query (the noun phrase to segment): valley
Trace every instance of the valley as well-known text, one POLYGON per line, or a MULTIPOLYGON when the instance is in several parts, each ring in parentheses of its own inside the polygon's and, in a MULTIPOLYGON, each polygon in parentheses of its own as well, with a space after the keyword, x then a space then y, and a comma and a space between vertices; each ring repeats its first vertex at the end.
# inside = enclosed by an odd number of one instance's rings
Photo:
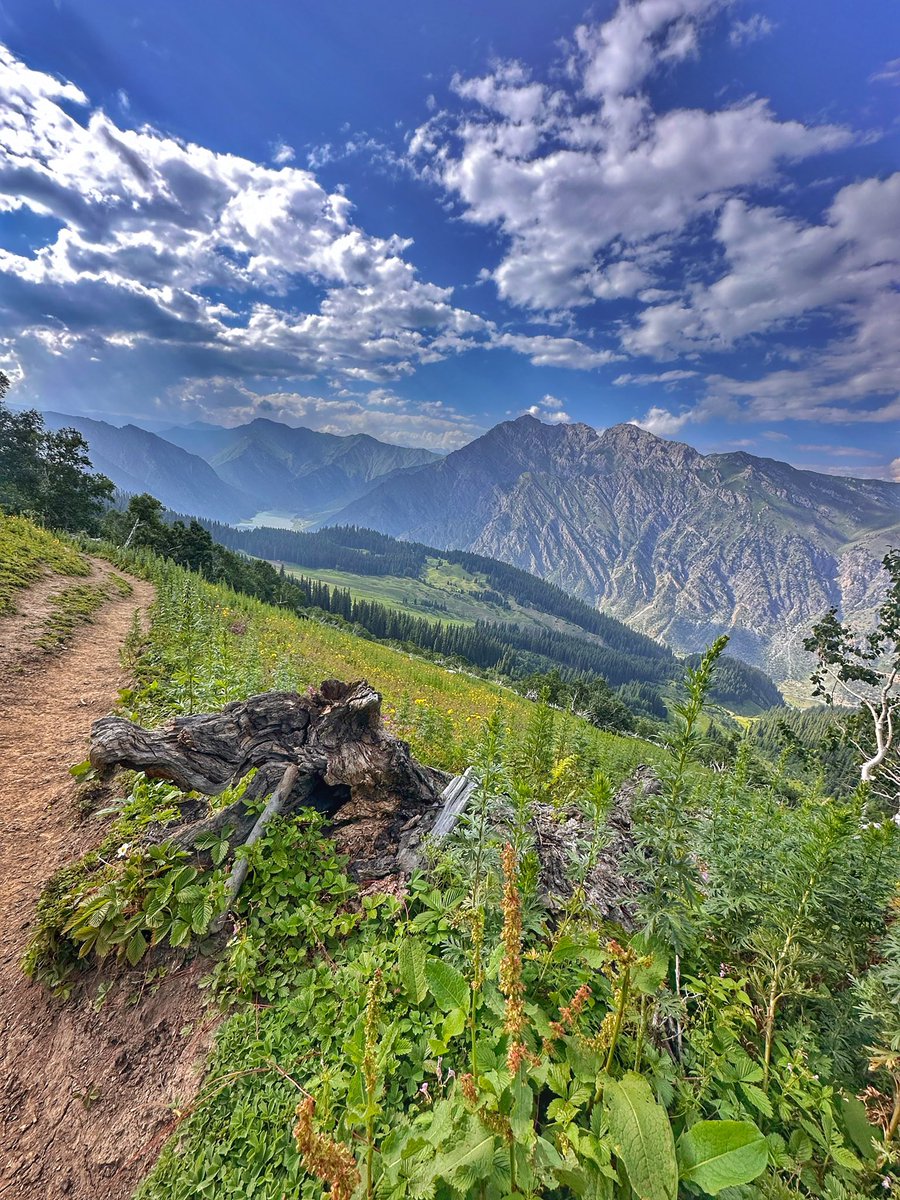
POLYGON ((538 575, 684 655, 700 651, 713 633, 728 633, 731 652, 803 697, 808 661, 800 643, 810 623, 833 604, 854 620, 869 620, 879 600, 881 555, 900 537, 900 484, 821 475, 743 453, 701 455, 689 446, 654 436, 629 423, 598 432, 586 425, 547 425, 529 416, 504 423, 447 456, 383 444, 370 437, 323 434, 262 419, 231 429, 201 423, 154 433, 51 413, 54 426, 70 420, 83 431, 99 466, 126 492, 151 491, 173 510, 247 528, 273 526, 297 530, 354 524, 438 549, 474 552, 538 575))

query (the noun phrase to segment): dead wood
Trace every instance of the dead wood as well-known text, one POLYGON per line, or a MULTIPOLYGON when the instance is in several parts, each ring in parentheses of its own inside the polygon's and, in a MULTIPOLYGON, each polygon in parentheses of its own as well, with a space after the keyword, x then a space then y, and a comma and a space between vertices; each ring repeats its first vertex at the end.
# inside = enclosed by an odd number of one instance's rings
MULTIPOLYGON (((629 860, 636 848, 632 828, 632 810, 635 800, 659 791, 660 781, 651 767, 640 767, 618 788, 607 816, 604 834, 605 843, 583 885, 586 904, 601 916, 629 930, 634 928, 635 904, 642 887, 629 868, 629 860)), ((588 843, 591 836, 591 822, 583 812, 573 809, 561 813, 550 805, 535 805, 531 824, 540 865, 540 887, 551 911, 559 913, 572 893, 571 851, 576 845, 588 843)))
POLYGON ((189 849, 202 834, 232 828, 231 846, 245 841, 256 820, 247 803, 274 792, 291 764, 298 768, 280 806, 284 815, 309 804, 325 814, 338 848, 348 855, 357 878, 378 878, 395 872, 402 842, 419 822, 431 816, 446 777, 417 763, 406 743, 386 732, 381 721, 381 696, 363 680, 347 684, 330 679, 308 693, 270 692, 229 704, 217 713, 176 717, 156 730, 147 730, 120 717, 104 717, 93 725, 90 761, 103 778, 118 767, 142 771, 152 778, 168 779, 187 793, 215 796, 255 771, 242 799, 218 811, 211 811, 207 801, 186 794, 179 825, 165 827, 162 835, 189 849))

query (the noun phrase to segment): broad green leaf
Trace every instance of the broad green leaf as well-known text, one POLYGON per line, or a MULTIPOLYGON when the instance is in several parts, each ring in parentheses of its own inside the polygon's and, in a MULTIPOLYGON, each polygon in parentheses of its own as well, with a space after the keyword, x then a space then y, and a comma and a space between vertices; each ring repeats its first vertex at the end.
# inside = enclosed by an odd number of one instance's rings
POLYGON ((169 941, 172 946, 178 946, 184 944, 190 939, 191 928, 189 923, 180 919, 176 919, 172 924, 169 936, 169 941))
POLYGON ((630 1071, 620 1081, 608 1080, 605 1090, 606 1113, 613 1145, 626 1170, 631 1187, 641 1200, 676 1200, 678 1176, 673 1135, 665 1109, 657 1103, 646 1080, 640 1075, 630 1071))
POLYGON ((831 1155, 838 1164, 846 1169, 859 1172, 864 1169, 863 1164, 859 1158, 846 1147, 841 1145, 834 1145, 831 1149, 831 1155))
POLYGON ((464 1192, 475 1182, 488 1177, 492 1166, 496 1139, 473 1114, 467 1116, 464 1128, 452 1149, 436 1156, 433 1165, 434 1178, 442 1179, 464 1192))
POLYGON ((214 913, 214 906, 212 900, 208 895, 204 895, 199 904, 194 907, 191 917, 191 927, 194 933, 199 934, 206 932, 212 920, 214 913))
POLYGON ((839 1100, 839 1110, 843 1125, 848 1135, 858 1150, 867 1158, 873 1158, 877 1155, 873 1144, 873 1139, 880 1133, 868 1120, 865 1106, 854 1096, 848 1096, 840 1095, 839 1100))
POLYGON ((739 1084, 740 1090, 748 1102, 765 1116, 771 1118, 774 1110, 768 1097, 764 1091, 753 1083, 747 1083, 743 1082, 739 1084))
POLYGON ((512 1099, 513 1103, 509 1115, 511 1129, 516 1142, 520 1144, 531 1144, 534 1139, 533 1112, 534 1098, 530 1087, 520 1071, 511 1083, 512 1099))
POLYGON ((725 1188, 748 1183, 757 1178, 765 1168, 768 1158, 768 1147, 763 1135, 753 1122, 721 1120, 700 1121, 683 1134, 679 1141, 677 1151, 682 1180, 695 1184, 708 1194, 715 1195, 725 1188))
POLYGON ((132 935, 126 947, 126 957, 130 965, 134 966, 142 959, 148 948, 148 944, 142 932, 138 931, 132 935))
POLYGON ((455 1009, 450 1012, 444 1020, 441 1027, 441 1038, 446 1044, 454 1037, 458 1036, 463 1030, 466 1024, 466 1014, 464 1010, 460 1009, 455 1009))
POLYGON ((425 972, 426 958, 424 947, 418 939, 407 936, 401 941, 399 953, 399 966, 401 979, 408 996, 417 1004, 421 1004, 427 995, 428 985, 425 972))
POLYGON ((425 965, 425 974, 429 990, 440 1008, 447 1012, 457 1009, 469 1010, 469 987, 463 976, 454 968, 442 960, 428 959, 425 965))

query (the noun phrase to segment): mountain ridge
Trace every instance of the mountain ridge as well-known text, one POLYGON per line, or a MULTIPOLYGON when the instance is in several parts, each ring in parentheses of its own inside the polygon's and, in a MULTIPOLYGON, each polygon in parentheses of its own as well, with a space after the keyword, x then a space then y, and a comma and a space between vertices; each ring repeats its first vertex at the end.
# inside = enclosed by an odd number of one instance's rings
POLYGON ((172 509, 193 512, 224 521, 248 521, 261 511, 282 512, 309 522, 361 497, 371 486, 401 470, 431 462, 439 456, 428 450, 391 445, 366 434, 337 435, 288 425, 264 417, 234 428, 197 421, 188 426, 173 426, 157 434, 131 423, 120 426, 83 416, 48 411, 43 414, 50 428, 76 427, 87 440, 94 468, 110 477, 123 492, 150 491, 172 509))
POLYGON ((877 604, 881 555, 891 535, 900 536, 900 485, 820 474, 745 453, 704 455, 687 444, 663 439, 628 423, 598 431, 587 425, 547 425, 528 415, 500 425, 445 458, 378 485, 366 497, 335 514, 327 523, 365 525, 393 536, 485 554, 541 576, 686 653, 696 652, 720 632, 732 635, 734 653, 783 680, 806 667, 800 643, 810 624, 832 604, 862 618, 877 604))

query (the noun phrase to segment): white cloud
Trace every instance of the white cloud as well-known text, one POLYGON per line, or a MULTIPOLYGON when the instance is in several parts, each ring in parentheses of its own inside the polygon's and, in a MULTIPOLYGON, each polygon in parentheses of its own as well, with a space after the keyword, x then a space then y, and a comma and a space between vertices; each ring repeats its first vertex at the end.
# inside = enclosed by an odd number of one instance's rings
POLYGON ((624 0, 607 22, 579 27, 566 65, 570 83, 555 89, 532 79, 519 63, 498 64, 486 76, 452 81, 457 95, 471 106, 459 115, 437 114, 416 131, 409 148, 411 161, 460 203, 466 220, 500 230, 506 244, 501 262, 491 273, 501 296, 517 305, 540 310, 578 307, 600 300, 633 299, 653 285, 669 242, 699 217, 716 211, 727 195, 775 177, 780 165, 845 145, 851 135, 840 127, 778 120, 764 99, 752 98, 725 108, 655 110, 642 88, 651 73, 695 54, 704 28, 725 5, 718 0, 624 0))
POLYGON ((508 348, 527 356, 533 365, 561 367, 575 369, 590 369, 603 366, 621 357, 609 349, 595 350, 577 339, 556 336, 504 333, 493 336, 492 344, 499 347, 508 348))
POLYGON ((657 373, 622 373, 613 380, 613 386, 634 385, 632 386, 662 385, 670 387, 680 382, 697 377, 699 372, 695 370, 683 369, 674 369, 657 373))
POLYGON ((272 161, 278 165, 285 165, 294 161, 296 155, 294 149, 288 144, 282 140, 277 140, 272 147, 272 161))
POLYGON ((648 307, 623 340, 630 351, 667 359, 682 353, 732 348, 752 337, 795 328, 814 314, 829 313, 840 330, 825 348, 791 355, 798 365, 779 367, 756 379, 735 380, 714 374, 709 380, 711 397, 741 399, 744 412, 763 420, 806 419, 832 423, 897 420, 900 391, 900 179, 900 172, 885 179, 870 179, 844 187, 837 193, 821 224, 809 224, 771 208, 756 207, 734 197, 724 205, 716 231, 727 269, 714 283, 692 286, 676 300, 648 307))
POLYGON ((900 85, 900 57, 887 61, 882 68, 870 77, 870 82, 883 82, 894 85, 900 85))
POLYGON ((840 466, 828 462, 814 465, 802 464, 796 464, 800 469, 816 471, 820 473, 836 475, 842 477, 880 480, 896 483, 900 482, 900 459, 896 459, 892 462, 869 466, 840 466))
POLYGON ((562 400, 550 394, 545 394, 538 403, 532 405, 523 410, 525 414, 535 417, 549 424, 562 424, 571 422, 571 417, 564 409, 562 400))
POLYGON ((443 402, 410 400, 398 395, 390 388, 373 388, 364 392, 347 389, 338 397, 327 397, 291 392, 258 393, 244 385, 225 378, 213 378, 192 385, 177 396, 179 419, 201 419, 230 426, 240 424, 260 416, 325 432, 345 435, 364 432, 391 443, 422 447, 441 452, 456 449, 485 432, 483 425, 443 402))
POLYGON ((537 361, 558 361, 592 370, 607 357, 570 338, 502 338, 492 323, 454 303, 451 289, 421 279, 407 257, 410 241, 399 236, 374 237, 354 223, 351 203, 341 190, 325 191, 312 172, 290 165, 293 149, 282 142, 272 147, 273 166, 175 139, 151 127, 121 129, 74 85, 32 70, 0 45, 0 204, 5 211, 23 207, 59 223, 43 245, 22 254, 0 248, 0 321, 14 340, 9 356, 20 359, 34 387, 54 346, 81 347, 85 361, 140 356, 153 364, 146 376, 172 374, 185 379, 224 375, 273 380, 323 379, 383 383, 470 348, 506 346, 537 361), (294 299, 299 284, 315 298, 303 306, 294 299), (63 104, 81 109, 76 120, 63 104))
POLYGON ((762 14, 756 13, 744 20, 738 20, 733 23, 729 31, 729 42, 736 47, 755 42, 764 38, 774 32, 775 26, 770 19, 762 14))
POLYGON ((671 437, 678 433, 692 418, 691 411, 684 411, 677 414, 658 406, 652 406, 642 418, 628 422, 659 436, 671 437))

